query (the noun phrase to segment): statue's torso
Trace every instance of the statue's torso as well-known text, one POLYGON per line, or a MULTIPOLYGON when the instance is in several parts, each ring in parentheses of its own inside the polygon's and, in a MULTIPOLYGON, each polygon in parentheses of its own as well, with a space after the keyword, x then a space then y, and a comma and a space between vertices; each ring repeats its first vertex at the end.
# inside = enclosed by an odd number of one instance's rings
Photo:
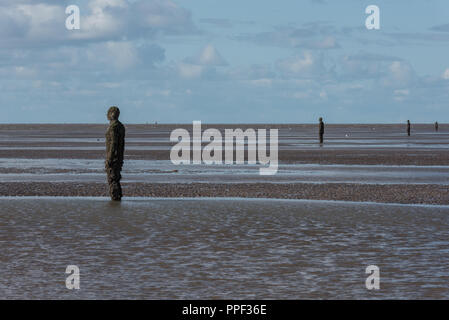
POLYGON ((117 120, 115 120, 110 123, 105 135, 106 141, 106 154, 107 158, 106 160, 112 163, 116 163, 122 165, 124 156, 125 134, 125 128, 121 122, 117 120))
POLYGON ((321 134, 324 133, 324 122, 320 122, 319 125, 319 131, 321 134))

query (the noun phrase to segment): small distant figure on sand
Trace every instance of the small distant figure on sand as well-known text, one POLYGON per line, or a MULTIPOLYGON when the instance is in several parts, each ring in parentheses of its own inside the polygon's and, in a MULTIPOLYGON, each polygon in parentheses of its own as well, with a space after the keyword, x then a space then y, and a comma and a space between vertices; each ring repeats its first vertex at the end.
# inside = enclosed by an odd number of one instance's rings
POLYGON ((410 120, 407 120, 407 133, 409 137, 410 135, 411 129, 411 125, 410 120))
POLYGON ((120 183, 124 156, 125 136, 125 128, 122 123, 118 119, 121 111, 115 105, 109 108, 107 114, 107 118, 110 122, 110 123, 105 135, 106 139, 106 157, 105 166, 109 187, 109 194, 112 200, 116 201, 120 201, 122 197, 122 191, 120 183))
POLYGON ((434 127, 435 127, 435 131, 438 132, 438 122, 435 122, 434 127))
POLYGON ((319 119, 319 138, 320 144, 323 144, 324 128, 324 124, 323 119, 321 116, 319 119))

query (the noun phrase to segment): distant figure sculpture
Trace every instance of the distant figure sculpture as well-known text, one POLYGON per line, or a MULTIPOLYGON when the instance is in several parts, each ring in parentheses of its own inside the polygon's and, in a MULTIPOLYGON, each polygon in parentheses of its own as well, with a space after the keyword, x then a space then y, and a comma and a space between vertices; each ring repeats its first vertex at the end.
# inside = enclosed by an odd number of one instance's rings
POLYGON ((409 137, 410 135, 411 129, 411 125, 409 120, 407 120, 407 133, 409 137))
POLYGON ((323 118, 321 116, 319 119, 319 138, 320 144, 323 144, 324 126, 323 118))
POLYGON ((106 154, 105 169, 106 169, 109 187, 109 194, 112 200, 116 201, 120 201, 122 196, 122 191, 120 183, 122 166, 123 166, 125 138, 125 128, 122 123, 118 120, 120 113, 119 107, 111 106, 107 113, 107 119, 111 122, 105 134, 106 140, 106 154))
POLYGON ((435 122, 434 127, 435 125, 435 131, 438 132, 438 122, 435 122))

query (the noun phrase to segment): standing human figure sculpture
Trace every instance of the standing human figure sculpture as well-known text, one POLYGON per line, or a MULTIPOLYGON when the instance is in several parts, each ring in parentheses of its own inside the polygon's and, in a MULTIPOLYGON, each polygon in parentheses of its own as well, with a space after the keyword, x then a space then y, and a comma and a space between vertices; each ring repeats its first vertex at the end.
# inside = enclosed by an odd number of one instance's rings
POLYGON ((411 129, 411 125, 410 120, 407 120, 407 133, 409 137, 410 135, 411 129))
POLYGON ((105 135, 106 141, 106 157, 105 166, 109 187, 109 194, 112 200, 116 201, 120 201, 122 197, 122 191, 120 183, 121 177, 121 173, 124 157, 125 135, 125 128, 122 123, 118 119, 121 111, 115 105, 109 108, 107 114, 107 118, 110 122, 110 123, 105 135))
POLYGON ((438 122, 435 122, 434 127, 435 125, 435 130, 437 133, 439 128, 437 127, 439 126, 438 122))
POLYGON ((320 144, 323 144, 324 128, 324 124, 323 119, 321 116, 319 119, 319 138, 320 144))

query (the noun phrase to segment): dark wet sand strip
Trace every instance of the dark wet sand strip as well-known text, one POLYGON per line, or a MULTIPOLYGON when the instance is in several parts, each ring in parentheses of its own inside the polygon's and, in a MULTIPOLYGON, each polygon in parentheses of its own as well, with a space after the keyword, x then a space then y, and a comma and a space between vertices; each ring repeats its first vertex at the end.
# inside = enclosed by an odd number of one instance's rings
MULTIPOLYGON (((445 186, 429 184, 423 185, 388 185, 337 183, 315 184, 302 183, 296 184, 281 184, 253 183, 222 184, 206 183, 178 184, 170 183, 123 183, 124 196, 133 197, 228 197, 261 198, 296 199, 350 201, 389 203, 416 204, 428 204, 449 205, 449 186, 445 186)), ((0 196, 107 196, 107 185, 100 183, 52 183, 46 182, 32 183, 13 182, 0 184, 0 196)))
MULTIPOLYGON (((449 149, 439 150, 420 150, 411 148, 406 150, 394 149, 352 149, 330 150, 324 148, 315 150, 279 150, 279 157, 280 164, 295 163, 320 164, 346 164, 369 165, 418 165, 422 166, 435 165, 449 165, 449 149)), ((0 158, 46 159, 104 159, 104 151, 92 150, 0 150, 0 158)), ((169 150, 126 150, 125 160, 169 160, 169 150)))

